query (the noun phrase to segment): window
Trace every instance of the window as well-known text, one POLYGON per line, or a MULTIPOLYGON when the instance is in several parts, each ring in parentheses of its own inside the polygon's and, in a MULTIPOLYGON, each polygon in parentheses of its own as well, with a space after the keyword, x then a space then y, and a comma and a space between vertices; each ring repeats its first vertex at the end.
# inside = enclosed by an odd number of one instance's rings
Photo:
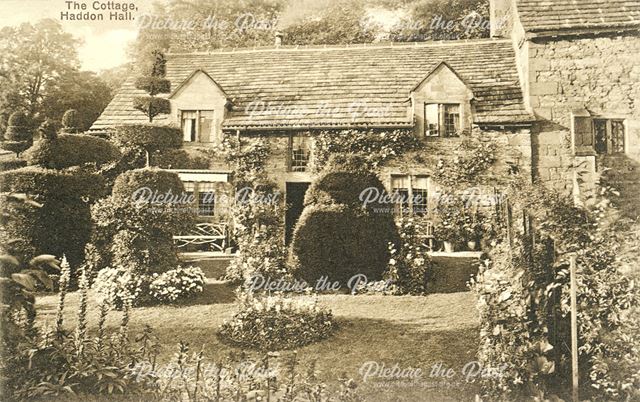
POLYGON ((623 120, 617 119, 592 118, 587 112, 578 114, 574 112, 573 119, 573 131, 574 147, 576 155, 611 154, 619 154, 625 152, 625 128, 623 120))
POLYGON ((215 206, 215 194, 214 190, 213 183, 199 183, 198 190, 198 216, 204 216, 209 217, 214 216, 215 206))
POLYGON ((186 195, 193 199, 194 203, 193 207, 196 209, 198 216, 207 217, 211 217, 215 216, 215 192, 214 183, 202 182, 184 182, 185 191, 186 195))
POLYGON ((458 137, 461 130, 461 109, 460 104, 445 104, 427 103, 424 110, 425 132, 425 136, 436 137, 458 137))
POLYGON ((393 195, 395 202, 395 212, 397 216, 405 216, 411 214, 422 216, 427 214, 428 210, 428 177, 419 175, 418 176, 404 175, 393 175, 391 178, 391 186, 393 195))
POLYGON ((214 112, 211 110, 198 110, 196 111, 181 111, 181 124, 183 135, 183 141, 188 142, 213 142, 213 128, 214 112))
POLYGON ((302 172, 306 171, 309 159, 309 152, 308 137, 304 136, 296 135, 291 135, 289 139, 290 171, 295 172, 302 172))

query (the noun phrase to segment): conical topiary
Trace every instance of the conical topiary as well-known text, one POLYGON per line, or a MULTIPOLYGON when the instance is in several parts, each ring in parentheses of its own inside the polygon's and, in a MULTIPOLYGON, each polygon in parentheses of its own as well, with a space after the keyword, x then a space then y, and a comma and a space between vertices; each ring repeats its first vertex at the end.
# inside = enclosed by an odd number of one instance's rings
POLYGON ((9 117, 6 131, 4 137, 4 139, 0 145, 4 149, 16 153, 17 156, 32 145, 33 139, 32 133, 28 117, 23 113, 19 111, 15 112, 9 117))

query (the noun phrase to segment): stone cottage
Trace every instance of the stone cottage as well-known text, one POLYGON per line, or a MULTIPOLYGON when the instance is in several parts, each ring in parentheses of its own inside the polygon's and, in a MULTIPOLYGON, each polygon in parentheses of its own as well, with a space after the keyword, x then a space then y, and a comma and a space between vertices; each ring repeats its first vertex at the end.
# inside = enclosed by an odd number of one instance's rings
MULTIPOLYGON (((578 180, 586 193, 605 168, 611 168, 618 183, 624 187, 637 206, 640 154, 640 1, 575 0, 571 2, 531 0, 495 0, 491 2, 491 38, 481 40, 391 44, 309 47, 286 47, 278 43, 272 48, 221 50, 208 53, 167 54, 167 78, 172 82, 171 114, 157 117, 154 122, 181 127, 186 149, 214 147, 226 136, 268 135, 271 151, 266 170, 284 192, 289 209, 285 218, 288 234, 301 213, 303 196, 313 176, 308 167, 314 133, 323 130, 364 129, 406 129, 426 142, 428 155, 444 154, 471 130, 502 145, 501 162, 517 165, 519 171, 555 187, 570 190, 578 180)), ((379 172, 389 189, 411 195, 428 193, 432 187, 429 168, 420 164, 399 162, 379 172)), ((132 107, 132 99, 141 94, 130 79, 122 88, 90 130, 102 133, 119 124, 146 123, 146 116, 132 107)), ((212 186, 211 182, 228 180, 228 174, 212 160, 213 171, 179 171, 186 186, 196 193, 212 186)), ((215 204, 204 209, 215 217, 215 204)))

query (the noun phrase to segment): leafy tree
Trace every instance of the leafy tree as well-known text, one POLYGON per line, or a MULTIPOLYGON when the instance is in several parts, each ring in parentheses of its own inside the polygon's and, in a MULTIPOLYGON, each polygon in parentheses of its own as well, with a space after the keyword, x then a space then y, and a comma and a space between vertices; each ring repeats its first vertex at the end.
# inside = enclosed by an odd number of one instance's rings
POLYGON ((88 130, 111 100, 115 91, 101 78, 92 72, 82 71, 71 71, 60 78, 55 86, 50 89, 43 98, 41 116, 60 122, 66 112, 70 109, 76 110, 75 133, 88 130))
POLYGON ((36 116, 41 110, 43 100, 58 84, 59 79, 72 71, 77 70, 79 63, 76 48, 78 41, 64 31, 60 23, 52 19, 44 19, 34 24, 24 23, 17 27, 6 27, 0 30, 0 110, 7 111, 22 108, 31 116, 36 116))
POLYGON ((158 50, 152 51, 152 59, 149 66, 145 69, 145 74, 137 79, 135 83, 136 88, 143 90, 149 94, 149 96, 139 97, 134 98, 133 103, 134 108, 141 111, 147 115, 151 123, 154 117, 160 114, 166 114, 170 113, 170 103, 168 99, 158 97, 154 96, 161 93, 170 93, 170 81, 165 78, 166 72, 166 59, 163 54, 158 50))
POLYGON ((27 116, 23 113, 18 111, 13 113, 8 120, 8 125, 4 136, 4 140, 0 144, 3 149, 10 151, 15 152, 17 156, 31 146, 33 139, 31 125, 27 116))

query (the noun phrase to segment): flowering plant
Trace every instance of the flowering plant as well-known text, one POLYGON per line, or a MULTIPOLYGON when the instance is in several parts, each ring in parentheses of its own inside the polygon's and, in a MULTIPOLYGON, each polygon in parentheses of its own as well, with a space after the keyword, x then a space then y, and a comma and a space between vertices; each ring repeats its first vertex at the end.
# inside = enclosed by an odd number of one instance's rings
POLYGON ((182 299, 191 298, 204 290, 205 276, 203 272, 200 268, 192 266, 185 268, 179 266, 177 269, 167 271, 161 274, 154 273, 152 276, 153 279, 150 285, 150 291, 152 296, 158 301, 172 303, 182 299))
POLYGON ((391 257, 389 261, 389 267, 385 277, 393 282, 397 294, 424 294, 426 290, 427 277, 431 266, 431 259, 427 253, 428 248, 424 243, 424 239, 421 235, 425 233, 419 218, 410 217, 404 218, 398 222, 401 242, 401 247, 396 247, 393 243, 389 243, 389 249, 391 257))
POLYGON ((265 350, 273 350, 292 349, 322 340, 330 336, 336 326, 332 316, 331 312, 319 306, 316 299, 306 296, 293 298, 278 294, 258 297, 250 293, 238 292, 238 299, 239 309, 230 320, 224 322, 219 331, 219 335, 222 340, 239 346, 265 350))

